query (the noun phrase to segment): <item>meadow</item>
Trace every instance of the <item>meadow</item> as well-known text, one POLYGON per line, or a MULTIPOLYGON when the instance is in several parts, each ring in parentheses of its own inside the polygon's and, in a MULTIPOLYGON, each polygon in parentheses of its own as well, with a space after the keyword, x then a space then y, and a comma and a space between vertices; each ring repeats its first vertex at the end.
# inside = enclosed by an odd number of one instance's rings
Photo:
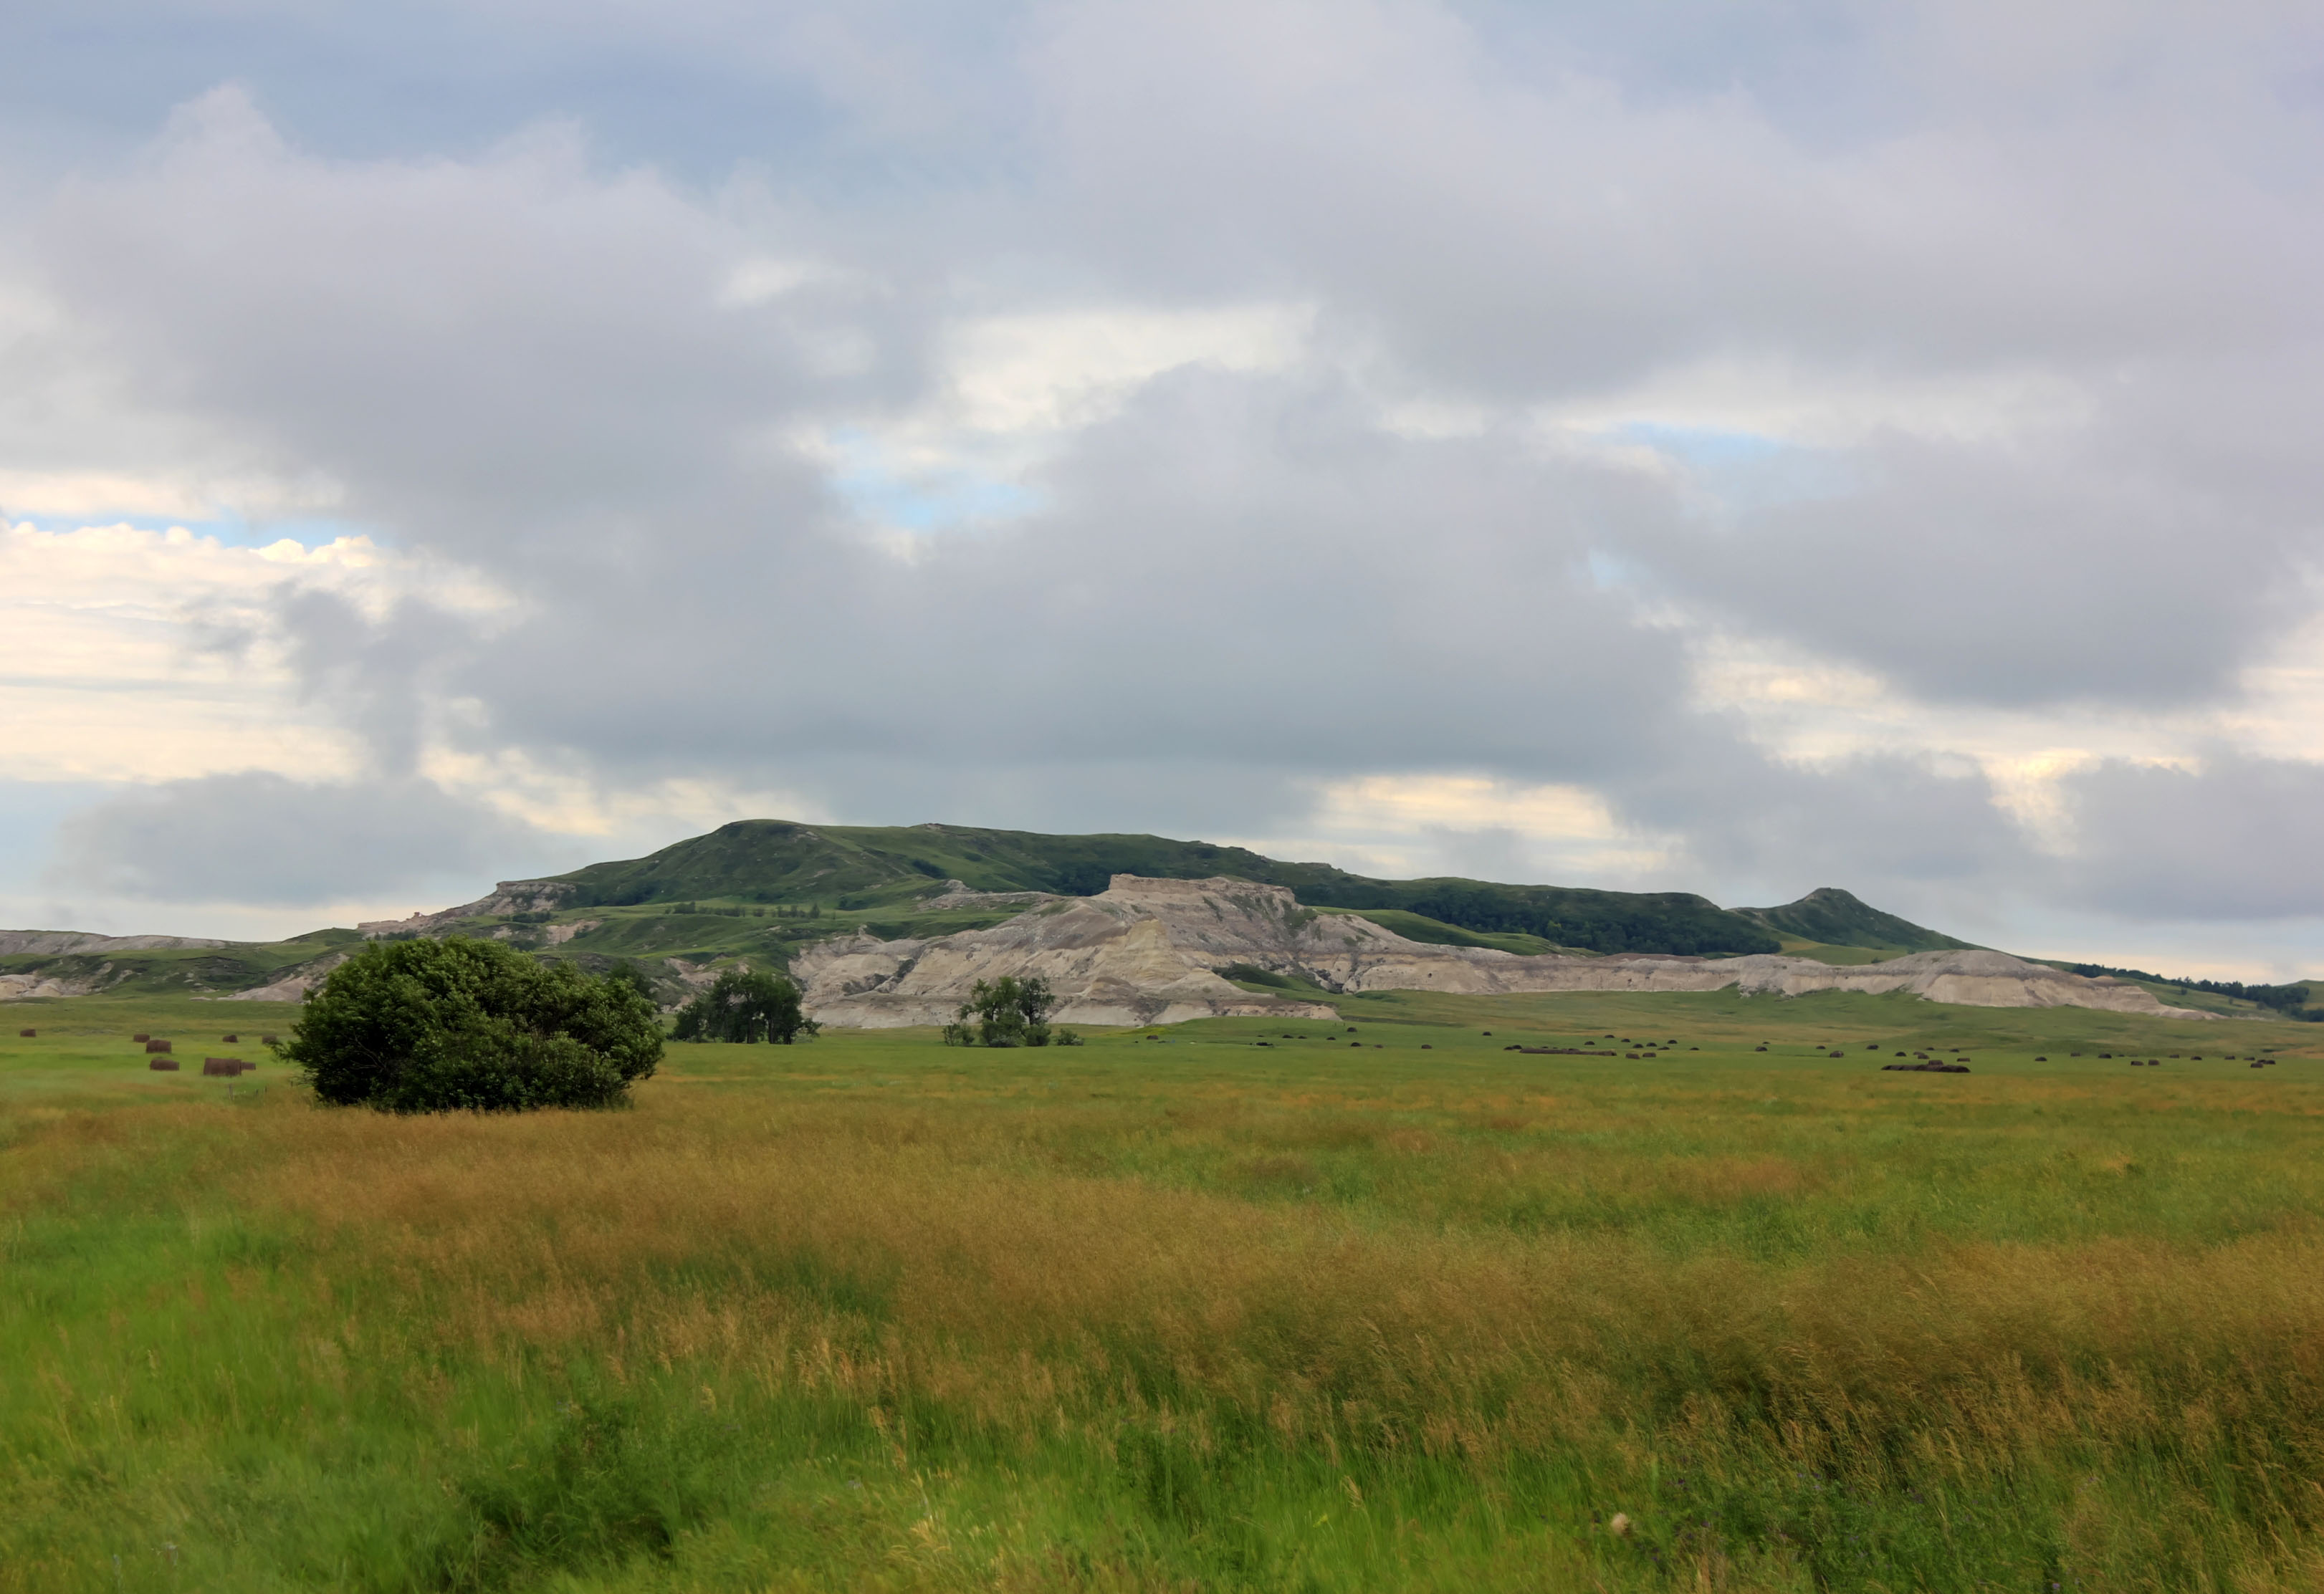
POLYGON ((248 1043, 293 1009, 154 997, 10 1004, 0 1050, 0 1590, 1349 1589, 2312 1589, 2324 1575, 2324 1026, 1936 1007, 1907 998, 1548 995, 1461 1000, 1409 993, 1348 1000, 1343 1024, 1217 1021, 1035 1052, 947 1050, 927 1032, 835 1032, 800 1047, 678 1046, 627 1111, 405 1119, 318 1107, 248 1043), (1968 1073, 1882 1073, 1898 1051, 1968 1056, 1968 1073), (186 1073, 152 1074, 132 1030, 173 1037, 186 1073), (206 1052, 262 1062, 234 1083, 198 1076, 206 1052), (1514 1044, 1637 1055, 1515 1054, 1514 1044))

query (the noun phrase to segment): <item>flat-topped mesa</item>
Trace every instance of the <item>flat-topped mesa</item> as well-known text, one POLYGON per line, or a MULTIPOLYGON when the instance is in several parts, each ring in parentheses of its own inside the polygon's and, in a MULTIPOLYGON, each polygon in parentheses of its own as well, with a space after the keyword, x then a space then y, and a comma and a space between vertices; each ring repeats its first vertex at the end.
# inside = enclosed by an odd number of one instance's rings
POLYGON ((1207 904, 1224 896, 1248 907, 1263 901, 1273 904, 1278 912, 1299 908, 1292 888, 1226 877, 1194 879, 1144 877, 1128 873, 1111 874, 1108 889, 1099 899, 1153 906, 1207 904))
POLYGON ((1813 990, 1907 991, 1938 1001, 1995 1007, 2072 1006, 2179 1017, 2210 1017, 2163 1007, 2142 989, 2096 982, 1997 953, 1970 950, 1921 953, 1873 964, 1838 967, 1803 958, 1760 954, 1719 959, 1650 954, 1522 956, 1496 949, 1415 943, 1355 914, 1301 907, 1290 889, 1233 879, 1156 879, 1119 873, 1097 897, 1056 898, 996 926, 925 940, 881 941, 867 932, 805 948, 790 965, 813 1017, 834 1025, 882 1027, 947 1022, 978 980, 1040 976, 1059 994, 1061 1021, 1096 1024, 1165 1023, 1220 1015, 1337 1018, 1326 1003, 1255 995, 1224 979, 1221 971, 1248 969, 1291 978, 1323 990, 1431 990, 1465 995, 1544 991, 1707 991, 1737 986, 1746 994, 1794 995, 1813 990))

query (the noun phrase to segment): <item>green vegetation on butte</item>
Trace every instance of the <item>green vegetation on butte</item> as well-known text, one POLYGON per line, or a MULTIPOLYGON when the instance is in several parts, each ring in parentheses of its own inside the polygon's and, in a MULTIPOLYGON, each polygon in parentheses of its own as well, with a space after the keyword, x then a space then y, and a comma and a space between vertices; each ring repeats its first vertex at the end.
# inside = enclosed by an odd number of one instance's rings
POLYGON ((254 1040, 296 1017, 290 1006, 113 995, 11 1004, 0 1063, 0 1589, 65 1594, 196 1590, 1059 1590, 2300 1589, 2324 1580, 2324 1028, 2292 1023, 2170 1021, 2083 1009, 1977 1009, 1893 997, 1568 994, 1461 999, 1396 991, 1342 998, 1343 1022, 1223 1019, 1030 1051, 947 1048, 934 1031, 831 1032, 797 1046, 675 1045, 625 1111, 405 1117, 318 1106, 254 1040), (213 1048, 259 1062, 254 1074, 205 1080, 189 1064, 213 1048), (184 1072, 152 1073, 136 1033, 173 1037, 184 1072), (1921 1055, 1969 1060, 1965 1074, 1883 1072, 1921 1055))
POLYGON ((1052 835, 934 824, 907 827, 814 826, 765 819, 734 823, 637 861, 593 865, 554 879, 569 908, 632 906, 716 898, 758 904, 815 902, 828 910, 907 912, 938 881, 958 880, 973 891, 1095 895, 1116 872, 1179 880, 1224 876, 1289 887, 1310 907, 1399 910, 1468 931, 1522 935, 1552 944, 1603 952, 1646 951, 1692 954, 1775 952, 1780 937, 1757 921, 1688 893, 1628 893, 1560 887, 1509 885, 1452 878, 1395 881, 1353 875, 1323 863, 1284 863, 1240 848, 1141 835, 1052 835))
POLYGON ((1776 908, 1737 908, 1738 915, 1758 922, 1784 938, 1787 946, 1802 944, 1835 948, 1863 949, 1891 956, 1925 951, 1966 949, 1970 944, 1869 907, 1848 891, 1833 888, 1819 888, 1797 901, 1776 908))

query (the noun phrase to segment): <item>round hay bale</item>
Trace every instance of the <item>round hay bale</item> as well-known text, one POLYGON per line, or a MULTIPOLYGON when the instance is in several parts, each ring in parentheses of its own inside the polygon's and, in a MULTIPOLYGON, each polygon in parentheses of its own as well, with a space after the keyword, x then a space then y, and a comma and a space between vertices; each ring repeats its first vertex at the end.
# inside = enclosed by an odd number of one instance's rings
POLYGON ((172 1043, 166 1039, 148 1039, 145 1044, 145 1050, 150 1054, 170 1054, 172 1048, 172 1043))
POLYGON ((180 1064, 174 1058, 164 1056, 155 1056, 148 1063, 149 1070, 157 1071, 179 1071, 180 1064))

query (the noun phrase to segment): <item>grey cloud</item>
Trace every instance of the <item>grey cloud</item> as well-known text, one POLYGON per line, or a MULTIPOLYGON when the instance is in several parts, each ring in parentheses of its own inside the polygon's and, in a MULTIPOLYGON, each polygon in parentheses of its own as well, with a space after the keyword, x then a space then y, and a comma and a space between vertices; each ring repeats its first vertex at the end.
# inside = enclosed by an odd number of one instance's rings
POLYGON ((1509 440, 1412 441, 1379 434, 1335 386, 1189 371, 1156 384, 1127 415, 1092 434, 1048 475, 1051 507, 1004 530, 942 538, 914 563, 828 537, 774 535, 737 546, 722 526, 672 526, 662 552, 619 585, 559 582, 557 599, 479 651, 460 686, 494 706, 492 734, 530 744, 586 744, 647 764, 699 757, 918 756, 934 765, 988 768, 1176 758, 1312 775, 1366 764, 1413 769, 1458 761, 1564 779, 1621 767, 1667 722, 1685 680, 1677 639, 1639 624, 1626 596, 1598 590, 1585 569, 1591 519, 1633 489, 1612 473, 1540 461, 1509 440))
POLYGON ((2324 766, 2215 752, 2198 770, 2109 761, 2064 782, 2079 843, 2063 867, 2066 899, 2131 918, 2225 921, 2312 918, 2324 914, 2324 766))
POLYGON ((809 396, 826 406, 862 402, 892 392, 916 359, 911 310, 895 309, 882 282, 911 269, 899 259, 876 277, 815 278, 764 304, 724 298, 734 272, 758 254, 815 256, 816 239, 739 193, 725 208, 683 195, 648 171, 597 173, 572 129, 539 128, 473 161, 410 161, 339 167, 300 154, 234 88, 189 105, 138 170, 66 189, 53 207, 39 253, 51 289, 134 370, 144 403, 202 415, 237 432, 241 447, 286 473, 322 471, 346 489, 342 516, 383 523, 400 537, 456 548, 506 540, 543 557, 542 536, 613 535, 675 512, 725 512, 797 476, 798 465, 765 444, 809 396))
POLYGON ((1928 755, 1868 754, 1811 766, 1784 762, 1745 743, 1706 735, 1687 755, 1646 779, 1619 784, 1611 792, 1618 814, 1646 833, 1682 836, 1682 852, 1659 884, 1705 892, 1729 905, 1764 906, 1789 901, 1821 885, 1843 886, 1889 910, 1939 927, 1997 924, 2006 899, 2039 884, 2046 867, 2024 834, 1995 803, 1993 787, 1976 768, 1928 755))
POLYGON ((1654 561, 1673 589, 1757 629, 1802 639, 1825 652, 1866 663, 1922 698, 2019 705, 2080 700, 2172 705, 2218 697, 2233 690, 2237 671, 2313 603, 2299 575, 2301 554, 2315 546, 2313 529, 2290 504, 2227 502, 2203 484, 2061 438, 2037 461, 2010 446, 1890 439, 1872 456, 1873 484, 1851 494, 1783 505, 1665 543, 1654 561))
MULTIPOLYGON (((1609 526, 1608 542, 1665 571, 1673 586, 1774 631, 1870 664, 1926 697, 2019 704, 2093 697, 2167 704, 2212 698, 2306 604, 2284 601, 2283 572, 2320 548, 2313 510, 2324 476, 2284 419, 2314 412, 2324 323, 2310 285, 2324 266, 2312 183, 2281 169, 2276 140, 2316 151, 2317 119, 2208 99, 2217 138, 2158 144, 2151 114, 2172 101, 2171 32, 2132 28, 2086 42, 2162 73, 2162 88, 2074 82, 2075 115, 2061 125, 1995 111, 1994 95, 2039 96, 2071 74, 2066 51, 2016 84, 1982 79, 1955 116, 1841 147, 1803 145, 1735 96, 1633 106, 1610 83, 1571 75, 1515 78, 1452 17, 1425 8, 1284 6, 1075 10, 1061 30, 1048 77, 1067 132, 1057 154, 1086 250, 1154 287, 1217 290, 1229 281, 1280 282, 1316 298, 1326 336, 1422 392, 1508 403, 1606 401, 1629 385, 1727 357, 1871 388, 2042 382, 2083 412, 2014 424, 1954 405, 1927 433, 1839 448, 1834 465, 1873 486, 1764 517, 1727 544, 1658 545, 1652 520, 1609 526), (2190 556, 2236 571, 2228 580, 2190 582, 2190 556)), ((2259 27, 2227 19, 2255 72, 2259 27)), ((1927 25, 1959 46, 1961 28, 1932 15, 1927 25)))
MULTIPOLYGON (((1285 5, 1068 9, 1043 62, 1042 88, 1058 108, 1056 160, 1083 247, 1135 278, 1176 285, 1275 278, 1316 294, 1353 335, 1386 342, 1402 361, 1447 386, 1524 399, 1589 393, 1705 354, 1767 352, 1890 372, 1974 370, 2034 359, 2112 361, 2235 337, 2252 347, 2279 341, 2288 322, 2314 334, 2317 309, 2305 289, 2319 244, 2312 214, 2277 187, 2278 172, 2224 140, 2200 152, 2156 146, 2136 93, 2086 99, 2071 127, 2053 134, 2028 117, 1997 137, 1978 122, 1934 124, 1835 149, 1791 140, 1748 98, 1713 93, 1639 107, 1612 81, 1548 61, 1525 78, 1496 59, 1491 40, 1434 6, 1285 5)), ((2315 127, 2283 118, 2280 132, 2313 142, 2315 127)), ((2280 119, 2249 110, 2255 129, 2280 119)))
POLYGON ((254 771, 169 782, 113 797, 68 816, 58 825, 51 879, 60 885, 162 902, 234 902, 284 906, 317 905, 388 891, 444 889, 521 871, 549 855, 539 834, 484 806, 454 798, 424 779, 344 784, 300 782, 272 772, 254 771))

